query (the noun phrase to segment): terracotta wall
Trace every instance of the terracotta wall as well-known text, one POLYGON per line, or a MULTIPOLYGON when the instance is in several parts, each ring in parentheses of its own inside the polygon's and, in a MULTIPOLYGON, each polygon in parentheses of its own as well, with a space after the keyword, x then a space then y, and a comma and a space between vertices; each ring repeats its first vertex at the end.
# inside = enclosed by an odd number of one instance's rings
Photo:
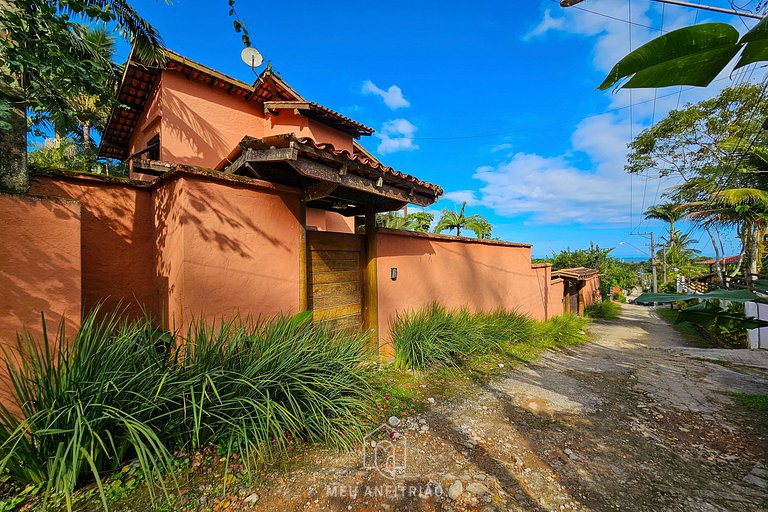
POLYGON ((541 320, 555 315, 546 313, 550 303, 550 267, 531 268, 531 249, 528 245, 402 232, 382 229, 377 236, 378 307, 380 336, 383 341, 389 340, 389 321, 396 312, 417 309, 434 302, 440 303, 450 308, 468 307, 473 310, 491 311, 498 308, 513 309, 541 320), (392 266, 398 269, 398 280, 390 280, 392 266))
POLYGON ((564 298, 564 281, 561 279, 550 280, 550 286, 548 300, 548 311, 549 317, 557 316, 563 314, 565 309, 564 298))
MULTIPOLYGON (((57 330, 64 317, 67 333, 73 333, 79 323, 81 306, 81 205, 76 201, 53 198, 0 194, 0 217, 4 225, 0 232, 0 322, 0 357, 7 350, 11 356, 16 345, 16 333, 27 329, 35 339, 41 340, 41 311, 45 314, 51 340, 55 341, 57 330)), ((8 385, 0 385, 0 399, 7 404, 8 385)), ((0 382, 7 383, 7 372, 5 364, 0 364, 0 382)))
POLYGON ((230 315, 235 311, 265 317, 298 311, 300 289, 299 248, 300 241, 299 194, 267 184, 257 185, 195 175, 175 175, 148 186, 138 186, 124 180, 110 180, 81 176, 42 177, 33 181, 32 192, 74 199, 82 203, 82 222, 78 226, 78 237, 82 236, 82 252, 78 274, 82 273, 82 308, 87 311, 101 301, 108 310, 122 304, 134 315, 141 315, 143 307, 167 325, 184 329, 191 318, 204 314, 208 318, 230 315))
POLYGON ((355 228, 354 217, 346 217, 334 212, 309 208, 306 210, 306 225, 308 230, 326 231, 353 234, 355 233, 355 228))
POLYGON ((121 180, 113 182, 106 180, 81 176, 77 177, 40 177, 32 181, 30 193, 74 199, 82 203, 82 223, 79 235, 82 239, 82 308, 88 311, 99 303, 110 309, 122 303, 132 315, 141 315, 143 306, 155 313, 157 306, 157 295, 154 276, 154 235, 152 201, 149 189, 130 185, 121 180))
POLYGON ((161 160, 176 163, 212 168, 222 161, 244 136, 262 137, 268 135, 294 133, 301 137, 308 136, 319 142, 331 143, 337 148, 352 151, 352 137, 339 131, 289 111, 283 111, 277 115, 265 116, 263 105, 256 102, 250 102, 239 96, 228 95, 225 91, 195 80, 188 80, 179 72, 168 70, 163 72, 156 94, 157 100, 149 103, 142 115, 142 120, 131 144, 131 152, 145 147, 148 133, 152 131, 156 112, 160 113, 161 160))
POLYGON ((585 281, 580 291, 582 295, 581 297, 584 308, 588 307, 592 304, 601 300, 599 290, 600 280, 598 274, 585 281))
POLYGON ((247 187, 237 184, 189 176, 184 176, 159 188, 156 194, 157 200, 159 272, 161 280, 168 279, 170 303, 169 314, 174 327, 184 329, 192 319, 202 316, 211 320, 236 313, 264 317, 298 312, 300 289, 300 250, 299 193, 271 187, 247 187))

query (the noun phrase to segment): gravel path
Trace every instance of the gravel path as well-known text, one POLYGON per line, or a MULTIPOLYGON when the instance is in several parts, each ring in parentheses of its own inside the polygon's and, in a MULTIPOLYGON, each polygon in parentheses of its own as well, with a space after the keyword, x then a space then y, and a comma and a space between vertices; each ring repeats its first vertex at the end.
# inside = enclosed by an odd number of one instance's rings
POLYGON ((257 490, 242 491, 251 501, 234 500, 232 508, 247 510, 477 510, 485 512, 508 510, 758 511, 768 509, 768 424, 734 403, 729 392, 768 393, 768 352, 705 350, 687 347, 684 340, 648 307, 625 305, 618 320, 597 322, 590 328, 595 342, 565 351, 547 353, 537 364, 509 370, 507 374, 484 385, 472 384, 457 398, 436 400, 422 416, 403 419, 393 431, 396 463, 402 463, 401 451, 406 453, 405 468, 390 478, 374 470, 360 468, 360 454, 313 452, 296 468, 268 477, 257 490))

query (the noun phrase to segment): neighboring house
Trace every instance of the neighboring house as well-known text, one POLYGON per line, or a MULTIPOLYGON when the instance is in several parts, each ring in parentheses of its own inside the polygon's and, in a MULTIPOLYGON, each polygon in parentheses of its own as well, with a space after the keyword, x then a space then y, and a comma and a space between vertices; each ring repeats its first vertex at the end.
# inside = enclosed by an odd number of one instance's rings
POLYGON ((0 285, 6 292, 0 299, 0 345, 11 345, 17 331, 26 326, 39 335, 39 314, 43 310, 53 326, 64 317, 70 330, 78 325, 81 311, 103 304, 107 309, 121 304, 135 315, 145 310, 171 328, 182 332, 195 318, 217 319, 237 313, 265 317, 311 309, 314 317, 338 328, 365 328, 384 356, 392 354, 388 324, 396 313, 439 302, 449 307, 468 307, 475 310, 515 309, 540 320, 563 313, 563 280, 552 278, 550 265, 531 265, 531 245, 374 228, 376 212, 399 210, 407 204, 430 206, 443 192, 440 187, 386 166, 356 142, 374 130, 304 98, 268 67, 252 86, 170 52, 164 68, 146 66, 132 59, 127 63, 117 97, 123 106, 111 114, 99 150, 102 156, 129 161, 130 179, 59 171, 33 179, 28 196, 0 195, 0 213, 11 228, 0 231, 0 241, 8 257, 0 261, 0 285))

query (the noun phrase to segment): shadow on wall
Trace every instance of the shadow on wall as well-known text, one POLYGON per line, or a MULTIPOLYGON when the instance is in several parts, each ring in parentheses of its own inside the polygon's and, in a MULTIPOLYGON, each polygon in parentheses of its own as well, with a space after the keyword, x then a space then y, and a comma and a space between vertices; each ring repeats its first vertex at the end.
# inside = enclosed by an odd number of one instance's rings
MULTIPOLYGON (((57 330, 64 319, 67 334, 71 334, 77 327, 81 308, 80 251, 80 206, 77 202, 46 198, 0 194, 0 216, 6 224, 0 232, 0 290, 0 359, 16 359, 16 334, 27 330, 37 342, 42 339, 41 311, 45 313, 47 327, 53 344, 56 340, 57 330)), ((9 383, 5 364, 0 364, 0 401, 8 403, 9 383)))
POLYGON ((75 199, 82 203, 81 241, 82 245, 82 305, 85 312, 102 303, 105 311, 124 306, 127 314, 134 317, 142 315, 145 307, 152 313, 156 310, 153 255, 153 243, 154 231, 149 190, 118 184, 112 184, 85 178, 78 180, 69 180, 45 177, 33 181, 32 192, 75 199))
MULTIPOLYGON (((214 242, 219 249, 224 252, 235 252, 242 257, 252 258, 253 256, 244 244, 241 239, 229 236, 216 227, 223 226, 234 232, 245 230, 267 240, 274 246, 289 249, 287 245, 281 240, 272 235, 257 224, 251 213, 244 210, 232 202, 217 204, 199 190, 188 190, 187 194, 189 207, 180 218, 181 225, 191 225, 195 227, 198 235, 206 242, 214 242), (201 214, 211 214, 215 217, 216 225, 207 225, 201 214)), ((215 186, 227 188, 230 192, 234 192, 239 189, 233 186, 219 183, 215 186)), ((270 222, 268 218, 257 219, 263 223, 270 222)))
MULTIPOLYGON (((170 139, 162 142, 163 157, 166 161, 210 167, 217 165, 235 146, 239 140, 234 142, 226 138, 217 126, 208 121, 184 102, 171 90, 166 90, 162 98, 164 114, 162 124, 171 136, 170 139), (174 153, 171 140, 187 150, 187 154, 182 155, 174 153)), ((244 131, 241 137, 247 135, 247 127, 243 127, 244 131)))

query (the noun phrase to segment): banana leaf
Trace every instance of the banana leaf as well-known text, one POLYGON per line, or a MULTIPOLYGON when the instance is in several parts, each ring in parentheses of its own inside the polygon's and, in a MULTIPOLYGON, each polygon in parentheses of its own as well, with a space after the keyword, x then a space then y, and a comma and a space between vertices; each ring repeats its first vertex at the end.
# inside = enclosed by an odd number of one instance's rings
POLYGON ((598 89, 606 90, 623 78, 633 76, 622 88, 661 87, 675 85, 707 86, 736 54, 740 48, 738 31, 727 23, 704 23, 675 30, 654 39, 631 52, 619 61, 610 72, 598 89))
POLYGON ((734 27, 725 23, 704 23, 675 30, 656 38, 632 51, 619 61, 611 70, 598 89, 606 90, 623 79, 628 78, 621 88, 650 88, 680 85, 707 86, 720 73, 739 51, 744 49, 734 69, 756 62, 768 61, 768 18, 764 18, 741 38, 734 27))
POLYGON ((679 311, 677 318, 674 323, 688 322, 702 326, 708 329, 719 328, 728 330, 747 329, 753 329, 763 327, 768 327, 768 321, 760 320, 724 310, 717 304, 713 302, 704 302, 679 311))

